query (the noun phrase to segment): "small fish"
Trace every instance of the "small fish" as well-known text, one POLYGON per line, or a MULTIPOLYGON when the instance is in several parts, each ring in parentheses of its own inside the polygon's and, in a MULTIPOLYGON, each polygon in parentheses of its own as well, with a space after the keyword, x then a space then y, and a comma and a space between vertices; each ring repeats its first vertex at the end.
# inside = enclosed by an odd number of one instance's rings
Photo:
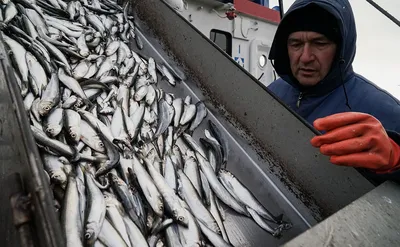
POLYGON ((155 184, 162 196, 166 205, 166 209, 173 219, 180 224, 187 226, 188 222, 187 213, 180 203, 178 197, 173 190, 166 182, 161 174, 155 169, 153 165, 148 162, 145 162, 148 170, 155 184))
POLYGON ((260 215, 264 218, 275 223, 280 224, 282 219, 282 215, 277 217, 273 215, 263 206, 261 204, 251 192, 230 172, 224 169, 221 169, 218 174, 220 181, 233 197, 234 197, 243 204, 250 208, 254 210, 260 215))
POLYGON ((43 91, 41 99, 38 106, 39 107, 38 111, 41 116, 47 116, 52 109, 57 105, 59 104, 60 100, 59 81, 58 77, 56 73, 52 73, 50 80, 44 91, 43 91))
POLYGON ((55 136, 59 135, 63 127, 64 109, 62 108, 56 108, 45 118, 43 127, 45 132, 51 137, 55 137, 55 136))
POLYGON ((95 183, 93 176, 85 172, 85 176, 87 192, 88 198, 87 196, 88 208, 88 215, 86 220, 85 231, 85 242, 90 245, 93 244, 99 235, 105 218, 106 210, 106 204, 102 193, 95 183))
POLYGON ((58 75, 59 79, 63 84, 80 97, 85 100, 88 100, 88 98, 84 92, 80 85, 75 79, 71 77, 66 74, 64 69, 60 68, 58 71, 58 75))
POLYGON ((76 111, 68 109, 66 109, 65 112, 65 116, 64 120, 65 120, 64 126, 66 127, 67 134, 70 139, 74 144, 78 143, 81 138, 81 119, 80 115, 76 111))
POLYGON ((62 229, 66 242, 65 241, 66 246, 80 247, 84 246, 82 242, 78 227, 78 223, 80 219, 79 210, 79 196, 77 186, 77 182, 75 177, 70 175, 68 178, 68 182, 65 193, 63 205, 64 205, 61 214, 62 229))

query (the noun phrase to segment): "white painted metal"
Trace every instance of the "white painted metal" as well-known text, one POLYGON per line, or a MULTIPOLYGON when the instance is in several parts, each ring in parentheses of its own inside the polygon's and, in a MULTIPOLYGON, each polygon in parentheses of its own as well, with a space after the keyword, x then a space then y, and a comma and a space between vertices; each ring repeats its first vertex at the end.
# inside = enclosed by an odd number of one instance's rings
POLYGON ((277 28, 277 24, 265 20, 257 17, 239 13, 237 17, 233 20, 226 18, 225 12, 234 5, 230 4, 226 4, 213 0, 186 0, 184 8, 176 11, 189 21, 200 31, 205 35, 210 38, 210 32, 214 29, 226 32, 232 34, 232 58, 240 64, 256 78, 260 78, 260 82, 267 86, 274 80, 274 74, 271 62, 267 59, 267 63, 264 67, 260 66, 259 62, 261 55, 268 59, 268 55, 272 42, 273 38, 277 28))

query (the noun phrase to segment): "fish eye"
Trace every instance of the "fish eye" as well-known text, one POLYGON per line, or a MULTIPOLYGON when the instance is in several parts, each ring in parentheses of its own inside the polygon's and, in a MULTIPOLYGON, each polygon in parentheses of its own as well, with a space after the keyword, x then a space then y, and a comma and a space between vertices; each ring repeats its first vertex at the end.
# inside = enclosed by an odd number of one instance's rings
POLYGON ((99 146, 101 147, 105 147, 104 146, 103 142, 99 142, 99 146))
POLYGON ((178 221, 184 222, 182 221, 184 221, 184 217, 180 216, 178 217, 178 221))
POLYGON ((49 106, 45 106, 44 108, 47 112, 48 110, 49 112, 50 108, 49 106))

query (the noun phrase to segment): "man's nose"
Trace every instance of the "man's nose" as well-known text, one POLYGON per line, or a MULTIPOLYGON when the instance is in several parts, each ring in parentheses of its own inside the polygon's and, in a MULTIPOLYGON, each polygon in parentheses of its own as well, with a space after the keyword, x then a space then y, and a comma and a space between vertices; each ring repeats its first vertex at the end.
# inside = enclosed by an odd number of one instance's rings
POLYGON ((301 54, 300 58, 300 62, 304 63, 308 63, 314 60, 315 57, 314 56, 313 51, 311 47, 308 43, 306 43, 303 48, 302 54, 301 54))

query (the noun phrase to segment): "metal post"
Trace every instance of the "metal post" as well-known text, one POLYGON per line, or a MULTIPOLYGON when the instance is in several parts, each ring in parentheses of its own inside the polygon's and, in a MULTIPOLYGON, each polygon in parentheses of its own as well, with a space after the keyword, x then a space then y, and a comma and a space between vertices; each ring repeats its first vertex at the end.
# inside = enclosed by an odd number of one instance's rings
POLYGON ((281 20, 282 20, 284 13, 283 0, 279 0, 280 15, 281 20))

